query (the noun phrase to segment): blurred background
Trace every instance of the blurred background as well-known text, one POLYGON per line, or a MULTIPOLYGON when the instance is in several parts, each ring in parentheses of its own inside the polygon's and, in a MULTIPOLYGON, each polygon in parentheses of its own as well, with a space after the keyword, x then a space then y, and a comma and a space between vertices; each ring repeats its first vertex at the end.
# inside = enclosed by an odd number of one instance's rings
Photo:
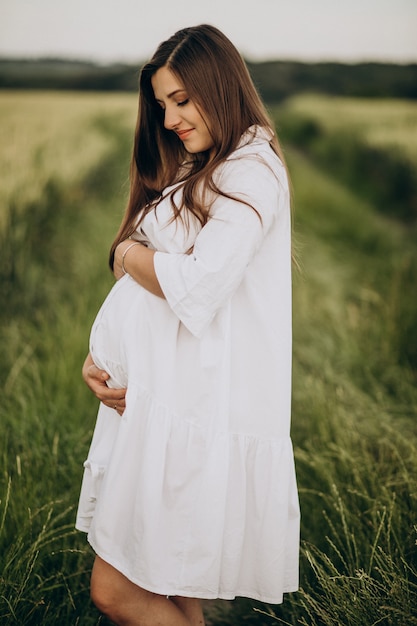
POLYGON ((2 0, 0 4, 0 55, 11 57, 51 57, 79 59, 101 62, 134 62, 148 58, 160 41, 167 38, 177 29, 200 23, 213 23, 228 35, 245 56, 252 60, 294 59, 308 61, 388 61, 404 63, 415 61, 417 56, 415 32, 417 9, 414 0, 352 0, 348 3, 337 3, 332 0, 259 0, 256 5, 248 0, 241 0, 238 5, 220 0, 211 0, 210 4, 197 0, 177 0, 174 4, 164 1, 122 0, 105 2, 98 0, 74 0, 70 3, 47 0, 2 0))
POLYGON ((206 22, 221 28, 239 48, 276 125, 292 180, 294 236, 294 295, 293 436, 302 512, 300 592, 289 595, 282 606, 272 607, 245 600, 206 603, 207 626, 292 624, 306 626, 417 625, 417 238, 417 3, 413 0, 352 0, 348 4, 327 0, 189 1, 164 2, 76 0, 0 0, 0 388, 0 623, 16 625, 62 624, 86 626, 107 623, 90 603, 88 587, 93 556, 84 537, 73 529, 82 472, 98 405, 81 381, 80 370, 87 351, 90 325, 113 280, 107 265, 108 251, 123 214, 129 188, 128 173, 136 115, 138 72, 159 43, 181 27, 206 22))

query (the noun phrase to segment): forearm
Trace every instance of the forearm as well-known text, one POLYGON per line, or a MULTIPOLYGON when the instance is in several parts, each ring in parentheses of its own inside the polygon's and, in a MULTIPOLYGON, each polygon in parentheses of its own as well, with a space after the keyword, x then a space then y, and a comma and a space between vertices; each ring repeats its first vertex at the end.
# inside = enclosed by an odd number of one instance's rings
POLYGON ((154 257, 155 251, 148 248, 142 245, 132 245, 132 240, 127 240, 122 242, 117 246, 115 254, 114 271, 115 277, 118 279, 127 273, 144 288, 154 295, 163 298, 165 297, 157 278, 154 266, 154 257))

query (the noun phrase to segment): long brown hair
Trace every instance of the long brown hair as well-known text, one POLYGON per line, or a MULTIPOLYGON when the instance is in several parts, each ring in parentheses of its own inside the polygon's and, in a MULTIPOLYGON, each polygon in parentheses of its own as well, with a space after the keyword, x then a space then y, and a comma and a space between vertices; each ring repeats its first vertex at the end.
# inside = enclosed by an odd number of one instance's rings
MULTIPOLYGON (((218 29, 208 24, 181 29, 169 39, 160 44, 153 57, 141 70, 139 86, 139 108, 130 173, 130 195, 125 215, 110 252, 110 266, 113 267, 114 251, 119 243, 133 234, 138 223, 158 200, 166 187, 182 180, 183 191, 181 205, 177 207, 171 197, 175 219, 180 217, 184 208, 194 214, 204 226, 207 220, 210 207, 204 200, 207 195, 200 190, 209 190, 221 195, 226 195, 214 184, 213 175, 216 168, 235 150, 242 135, 250 126, 257 125, 269 128, 272 132, 274 127, 256 90, 243 59, 231 41, 218 29), (152 76, 162 67, 168 68, 184 86, 185 91, 203 116, 212 136, 214 147, 214 155, 211 159, 208 152, 193 154, 186 153, 182 142, 175 133, 164 128, 164 112, 156 102, 151 83, 152 76), (180 167, 185 162, 189 166, 185 169, 180 167)), ((280 158, 284 160, 275 132, 270 145, 280 158)))

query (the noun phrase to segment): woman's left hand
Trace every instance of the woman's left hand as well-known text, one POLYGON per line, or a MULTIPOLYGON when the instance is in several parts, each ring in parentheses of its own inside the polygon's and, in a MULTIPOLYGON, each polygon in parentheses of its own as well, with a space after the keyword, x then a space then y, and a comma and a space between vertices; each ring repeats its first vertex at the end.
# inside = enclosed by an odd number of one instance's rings
POLYGON ((90 353, 87 356, 82 369, 82 375, 85 382, 89 388, 100 401, 107 406, 114 409, 121 415, 123 414, 126 405, 125 401, 126 389, 117 389, 108 387, 107 382, 110 377, 108 373, 98 368, 95 364, 90 353))

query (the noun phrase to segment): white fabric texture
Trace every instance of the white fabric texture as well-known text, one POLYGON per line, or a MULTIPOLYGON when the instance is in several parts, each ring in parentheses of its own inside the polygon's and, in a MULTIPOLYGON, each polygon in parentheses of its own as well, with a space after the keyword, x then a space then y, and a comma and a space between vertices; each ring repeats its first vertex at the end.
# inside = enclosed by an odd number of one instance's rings
POLYGON ((126 409, 121 419, 115 411, 101 404, 85 469, 76 523, 77 529, 88 532, 88 540, 97 554, 141 587, 160 594, 212 599, 244 596, 271 603, 282 603, 283 593, 298 589, 299 509, 290 428, 291 390, 291 275, 289 190, 285 168, 271 149, 267 130, 253 127, 242 138, 238 148, 216 173, 216 184, 234 199, 216 196, 208 222, 203 228, 191 217, 188 232, 180 222, 173 223, 170 200, 166 198, 143 221, 136 238, 146 239, 155 250, 154 267, 166 300, 150 294, 127 275, 116 283, 98 313, 91 332, 90 350, 96 364, 109 372, 111 386, 127 386, 126 409))

